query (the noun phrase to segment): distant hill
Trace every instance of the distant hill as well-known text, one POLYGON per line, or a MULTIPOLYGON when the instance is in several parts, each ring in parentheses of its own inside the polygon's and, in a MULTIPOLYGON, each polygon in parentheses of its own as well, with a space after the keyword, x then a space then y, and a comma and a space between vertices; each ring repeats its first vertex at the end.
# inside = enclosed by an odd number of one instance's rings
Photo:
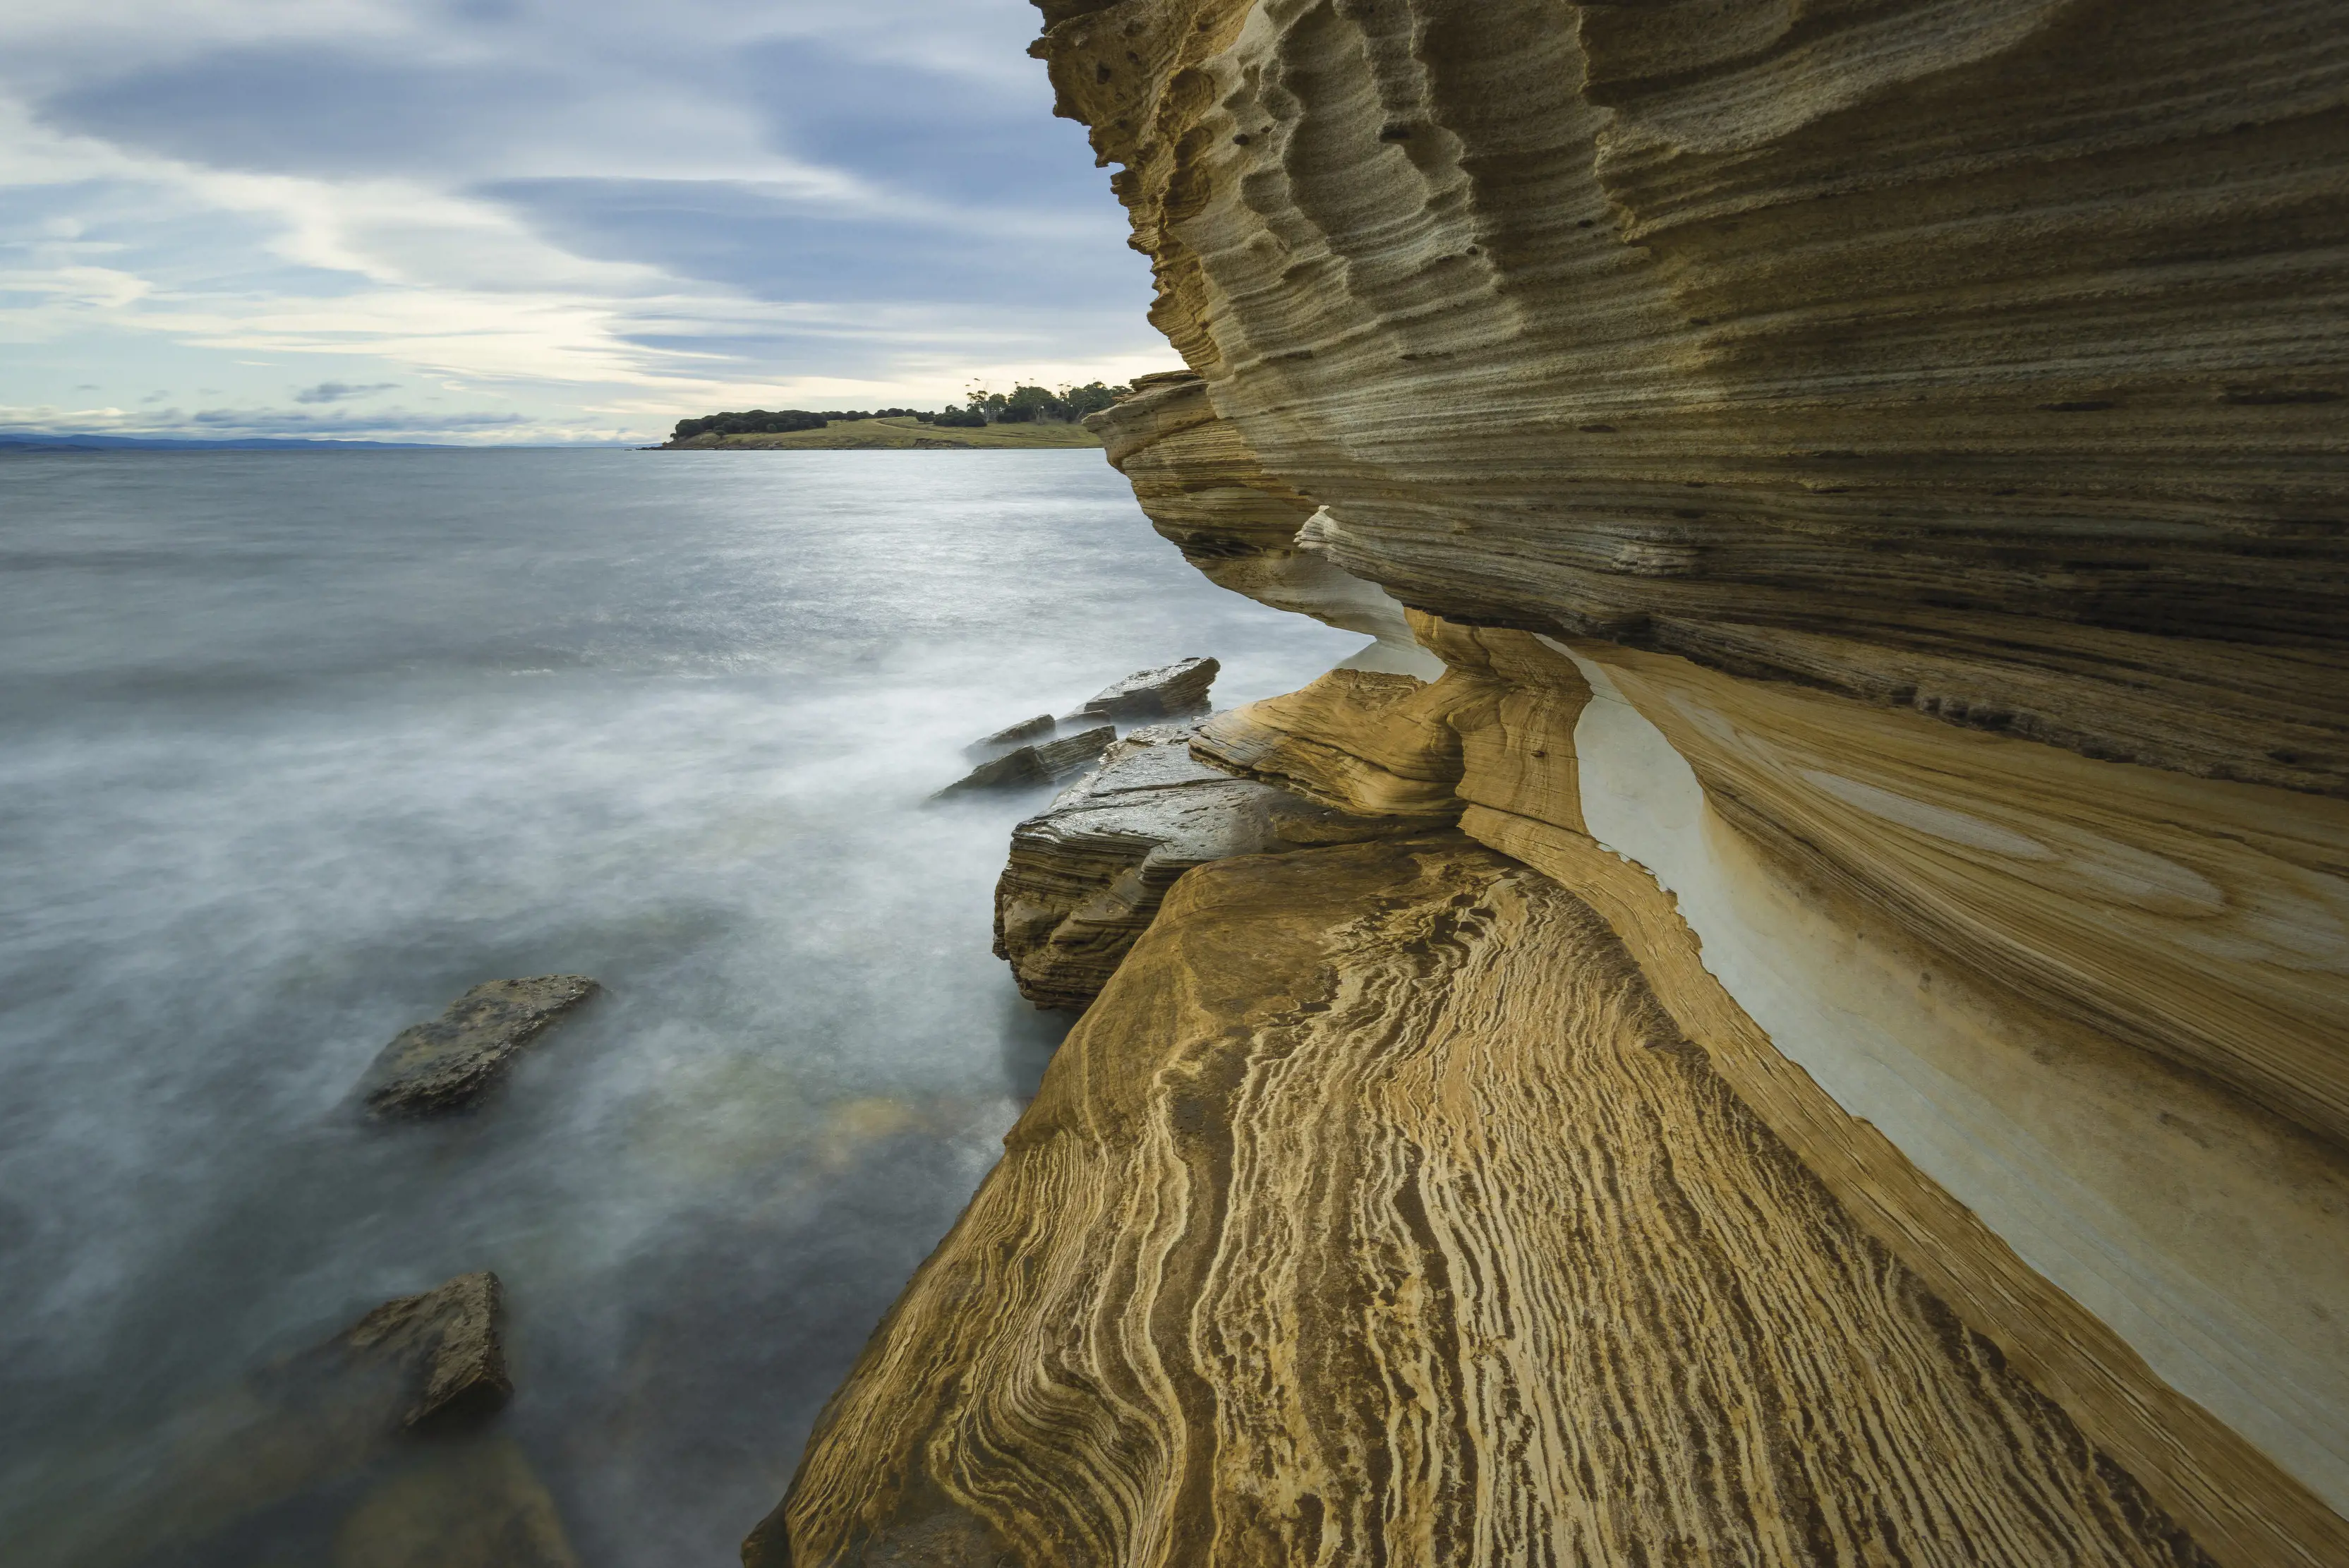
POLYGON ((972 427, 937 425, 901 416, 828 423, 824 428, 721 436, 707 433, 667 443, 660 450, 900 450, 934 449, 1026 450, 1101 447, 1101 440, 1081 425, 1061 423, 1002 423, 972 427))
POLYGON ((27 448, 55 450, 130 450, 157 451, 337 449, 416 450, 443 447, 445 443, 398 442, 291 438, 257 438, 218 440, 125 437, 88 434, 58 435, 0 432, 0 448, 27 448))

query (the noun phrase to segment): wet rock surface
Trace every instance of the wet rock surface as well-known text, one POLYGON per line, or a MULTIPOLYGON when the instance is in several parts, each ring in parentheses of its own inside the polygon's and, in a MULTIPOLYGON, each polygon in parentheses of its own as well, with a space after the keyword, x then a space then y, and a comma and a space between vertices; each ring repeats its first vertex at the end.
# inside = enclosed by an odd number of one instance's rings
POLYGON ((1136 672, 1104 689, 1081 708, 1074 718, 1163 718, 1196 712, 1207 705, 1208 692, 1221 669, 1218 659, 1196 657, 1136 672))
POLYGON ((1024 746, 981 764, 962 779, 932 795, 933 801, 973 792, 1027 788, 1062 782, 1082 771, 1117 739, 1114 726, 1098 726, 1068 737, 1024 746))
POLYGON ((1040 1007, 1081 1008, 1091 1002, 1155 916, 1164 894, 1185 870, 1213 860, 1370 839, 1413 830, 1411 822, 1346 815, 1266 784, 1234 777, 1194 760, 1189 750, 1195 726, 1168 725, 1139 729, 1105 753, 1102 766, 1060 795, 1047 811, 1019 825, 996 895, 996 952, 1010 962, 1022 995, 1040 1007))
POLYGON ((467 992, 437 1019, 405 1030, 387 1046, 369 1071, 363 1092, 368 1114, 384 1118, 428 1116, 467 1108, 479 1101, 506 1073, 513 1056, 597 991, 597 982, 584 976, 561 974, 484 982, 467 992))

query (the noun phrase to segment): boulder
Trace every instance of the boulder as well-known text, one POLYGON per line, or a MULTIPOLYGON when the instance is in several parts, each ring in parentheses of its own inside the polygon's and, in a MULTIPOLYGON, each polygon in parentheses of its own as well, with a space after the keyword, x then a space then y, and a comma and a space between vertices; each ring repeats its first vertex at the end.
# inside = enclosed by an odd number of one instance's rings
POLYGON ((982 764, 962 779, 932 795, 933 801, 968 792, 1027 788, 1063 782, 1083 771, 1117 739, 1114 726, 1101 726, 1057 740, 1024 746, 982 764))
POLYGON ((1136 672, 1103 690, 1079 710, 1074 718, 1148 718, 1181 715, 1197 711, 1207 706, 1207 693, 1221 668, 1216 659, 1194 657, 1159 667, 1136 672))
POLYGON ((1106 751, 1101 765, 1016 829, 996 897, 996 953, 1010 962, 1021 994, 1039 1007, 1081 1008, 1092 1001, 1154 918, 1167 890, 1185 871, 1209 860, 1378 838, 1425 825, 1348 815, 1266 784, 1235 777, 1193 760, 1194 726, 1170 725, 1141 728, 1106 751))
POLYGON ((558 975, 484 982, 465 992, 438 1018, 405 1030, 384 1049, 369 1071, 363 1095, 369 1113, 379 1117, 431 1116, 471 1106, 503 1076, 513 1056, 600 988, 584 975, 558 975))
POLYGON ((483 1271, 457 1277, 427 1293, 394 1299, 372 1311, 334 1342, 336 1348, 357 1362, 391 1370, 411 1391, 399 1417, 403 1428, 455 1425, 479 1419, 502 1407, 512 1392, 499 1331, 503 1289, 496 1274, 483 1271))

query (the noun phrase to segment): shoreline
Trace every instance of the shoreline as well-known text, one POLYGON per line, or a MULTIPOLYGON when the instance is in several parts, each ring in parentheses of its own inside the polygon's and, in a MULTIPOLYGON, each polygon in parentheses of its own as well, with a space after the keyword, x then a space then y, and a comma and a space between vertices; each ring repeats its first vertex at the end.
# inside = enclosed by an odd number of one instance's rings
POLYGON ((821 430, 724 436, 701 436, 636 449, 645 451, 862 450, 968 450, 992 451, 1102 450, 1102 439, 1081 424, 999 424, 977 428, 940 427, 901 417, 838 422, 821 430))

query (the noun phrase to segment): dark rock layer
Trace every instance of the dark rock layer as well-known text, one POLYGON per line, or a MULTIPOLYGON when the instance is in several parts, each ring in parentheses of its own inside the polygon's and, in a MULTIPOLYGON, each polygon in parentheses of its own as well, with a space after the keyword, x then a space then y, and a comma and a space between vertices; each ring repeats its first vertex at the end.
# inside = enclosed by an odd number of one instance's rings
POLYGON ((1106 688, 1086 702, 1079 711, 1076 718, 1157 718, 1176 716, 1199 711, 1207 705, 1209 690, 1220 670, 1219 660, 1193 656, 1164 666, 1135 672, 1106 688))
POLYGON ((1063 781, 1081 772, 1117 739, 1114 726, 1098 726, 1070 736, 1024 745, 984 763, 930 798, 938 799, 972 792, 1030 788, 1063 781))

